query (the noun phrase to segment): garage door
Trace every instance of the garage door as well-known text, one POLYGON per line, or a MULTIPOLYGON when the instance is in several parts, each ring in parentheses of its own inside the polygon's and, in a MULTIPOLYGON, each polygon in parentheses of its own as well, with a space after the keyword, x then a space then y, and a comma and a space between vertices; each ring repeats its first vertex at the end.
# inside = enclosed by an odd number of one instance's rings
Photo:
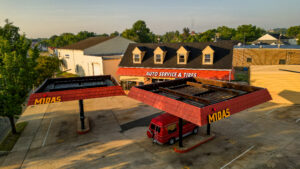
POLYGON ((94 76, 101 75, 101 69, 100 64, 96 63, 93 63, 93 74, 94 76))

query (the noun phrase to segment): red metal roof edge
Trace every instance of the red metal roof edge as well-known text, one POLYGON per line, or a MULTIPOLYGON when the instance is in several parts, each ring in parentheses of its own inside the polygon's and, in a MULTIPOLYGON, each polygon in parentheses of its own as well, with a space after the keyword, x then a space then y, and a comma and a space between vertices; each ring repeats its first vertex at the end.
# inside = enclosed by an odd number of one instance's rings
POLYGON ((37 99, 51 97, 56 97, 60 96, 61 98, 61 102, 68 101, 84 99, 97 98, 114 96, 125 95, 125 94, 121 86, 109 86, 107 87, 99 87, 93 88, 77 89, 71 90, 57 91, 51 92, 35 93, 30 95, 27 106, 36 104, 35 103, 36 98, 37 99))
POLYGON ((206 125, 208 122, 208 118, 207 120, 208 115, 213 113, 212 109, 215 108, 216 112, 221 111, 228 107, 231 115, 239 112, 262 103, 272 100, 271 96, 267 90, 263 88, 259 90, 240 96, 221 102, 204 107, 200 108, 192 105, 157 94, 135 87, 132 87, 128 95, 128 96, 132 98, 140 101, 144 103, 171 114, 189 121, 200 126, 206 125))
POLYGON ((204 125, 208 124, 208 118, 207 120, 208 115, 214 113, 212 110, 213 109, 217 110, 216 111, 216 112, 224 110, 228 108, 229 108, 230 114, 231 115, 232 115, 247 109, 263 103, 272 100, 272 98, 267 89, 263 88, 262 89, 255 91, 254 92, 239 96, 225 101, 214 104, 201 108, 201 126, 204 125))
POLYGON ((175 116, 176 116, 181 117, 195 124, 199 124, 200 122, 200 108, 192 105, 175 100, 161 95, 155 94, 151 92, 137 88, 138 87, 132 87, 128 95, 128 96, 132 98, 140 101, 151 106, 164 111, 175 116), (199 117, 191 116, 192 115, 185 113, 187 112, 194 112, 191 114, 193 114, 199 117), (180 115, 178 116, 178 112, 180 115))

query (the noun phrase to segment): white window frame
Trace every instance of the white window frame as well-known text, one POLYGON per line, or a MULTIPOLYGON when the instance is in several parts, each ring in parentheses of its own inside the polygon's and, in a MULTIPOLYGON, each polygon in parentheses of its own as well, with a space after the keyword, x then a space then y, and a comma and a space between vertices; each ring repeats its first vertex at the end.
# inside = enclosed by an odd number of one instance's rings
POLYGON ((185 55, 183 54, 179 54, 178 58, 179 56, 178 62, 181 63, 185 63, 185 55), (181 55, 183 57, 183 61, 181 61, 181 55))

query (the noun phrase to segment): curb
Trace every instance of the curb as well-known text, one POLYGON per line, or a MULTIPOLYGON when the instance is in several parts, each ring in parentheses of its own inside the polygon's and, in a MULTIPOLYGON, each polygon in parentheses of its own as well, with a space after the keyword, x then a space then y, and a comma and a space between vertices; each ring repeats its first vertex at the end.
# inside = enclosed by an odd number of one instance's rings
POLYGON ((84 120, 85 124, 85 129, 82 130, 81 127, 80 118, 78 119, 77 124, 77 132, 80 136, 81 135, 88 133, 90 130, 90 128, 89 119, 87 115, 84 120))
POLYGON ((200 142, 193 146, 186 149, 178 149, 175 147, 174 146, 174 151, 178 153, 184 153, 188 152, 197 147, 209 141, 214 139, 215 137, 216 136, 212 136, 208 138, 207 139, 200 142))

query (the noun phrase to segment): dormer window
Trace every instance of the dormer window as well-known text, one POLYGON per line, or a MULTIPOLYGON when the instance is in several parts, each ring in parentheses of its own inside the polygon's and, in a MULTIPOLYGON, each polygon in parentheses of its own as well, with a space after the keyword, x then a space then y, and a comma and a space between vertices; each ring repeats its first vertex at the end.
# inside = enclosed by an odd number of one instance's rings
POLYGON ((146 51, 144 47, 135 47, 133 51, 132 52, 133 59, 133 63, 137 64, 141 64, 144 56, 146 52, 146 51))
POLYGON ((211 55, 209 54, 205 54, 204 62, 207 63, 211 63, 211 55))
POLYGON ((154 51, 154 63, 157 64, 163 64, 163 62, 167 52, 166 48, 163 46, 158 46, 154 51))
POLYGON ((181 46, 177 51, 177 64, 187 64, 189 53, 190 52, 188 47, 186 46, 181 46))
POLYGON ((134 54, 134 62, 140 62, 140 55, 138 54, 134 54))
POLYGON ((202 63, 204 65, 212 65, 213 63, 214 56, 214 52, 215 52, 211 46, 207 46, 204 50, 203 48, 202 54, 203 52, 202 58, 203 56, 202 63))
POLYGON ((161 62, 162 61, 161 56, 160 54, 156 54, 156 62, 161 62))
POLYGON ((185 63, 185 56, 182 54, 180 54, 179 57, 179 63, 185 63))

